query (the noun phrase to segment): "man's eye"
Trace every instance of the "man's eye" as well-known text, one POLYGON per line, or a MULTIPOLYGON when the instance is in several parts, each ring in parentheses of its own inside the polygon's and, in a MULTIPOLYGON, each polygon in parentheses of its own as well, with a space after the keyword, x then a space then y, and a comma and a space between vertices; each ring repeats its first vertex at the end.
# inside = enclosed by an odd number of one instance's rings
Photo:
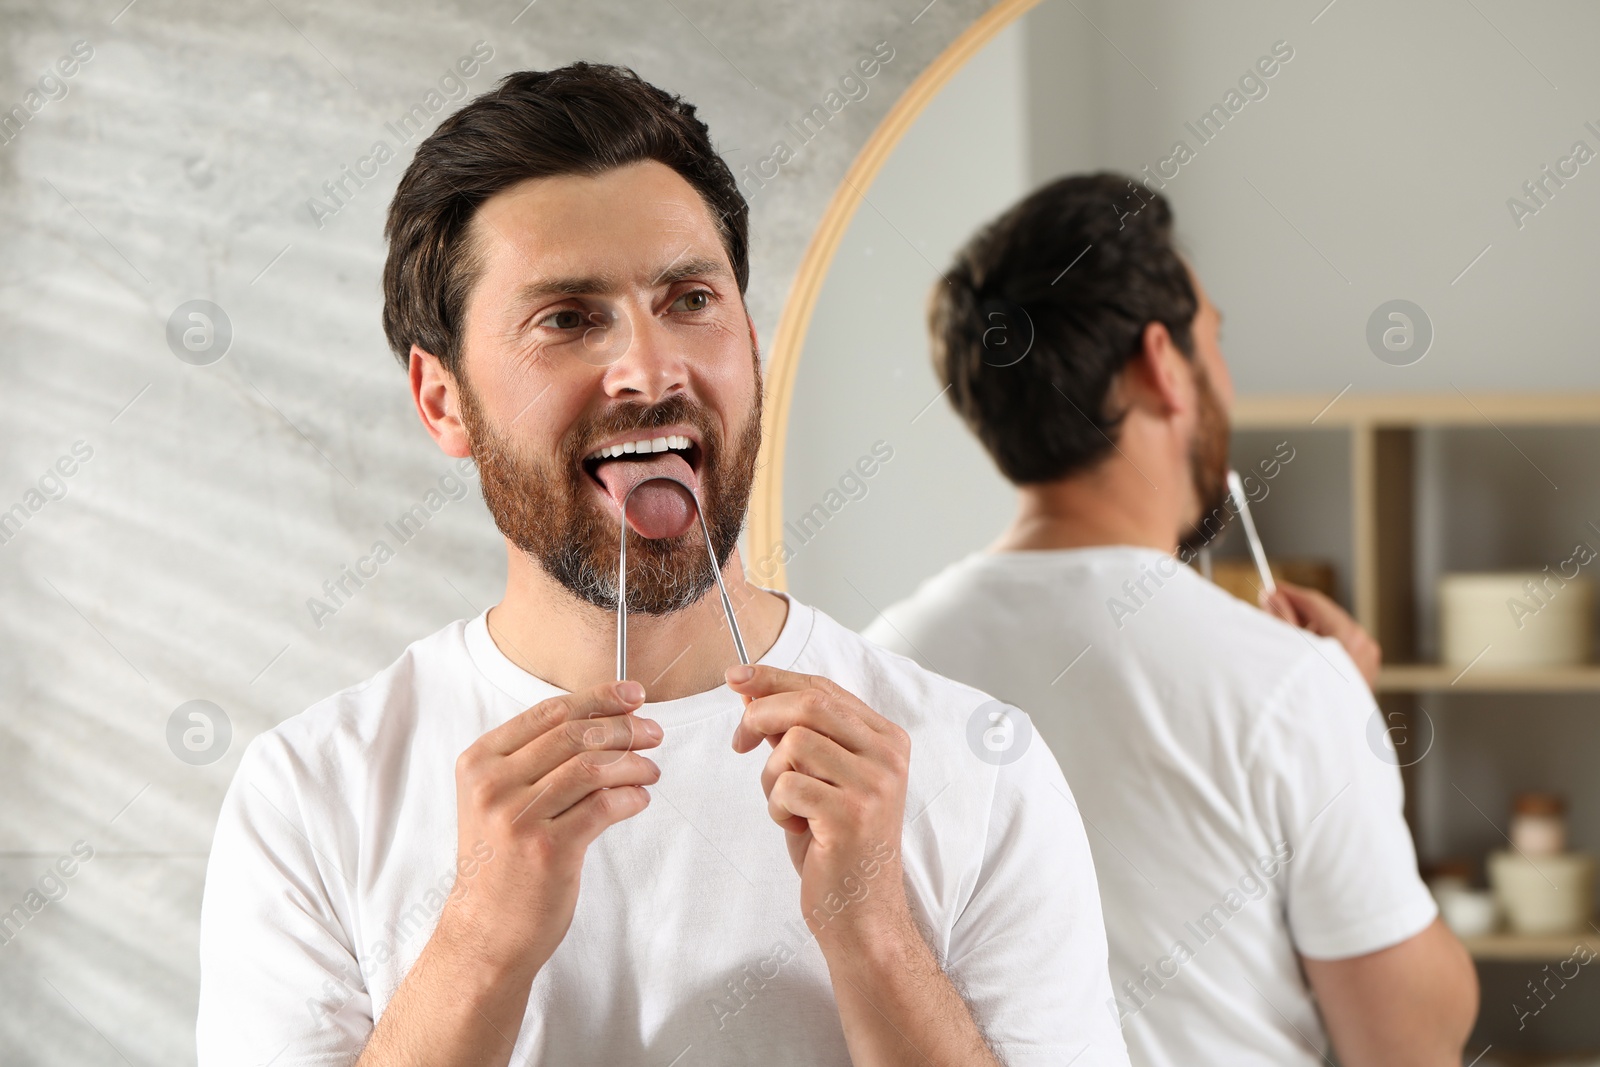
POLYGON ((579 311, 572 309, 563 309, 552 313, 544 318, 540 324, 563 330, 575 329, 585 324, 584 316, 579 311))
POLYGON ((711 295, 708 290, 695 290, 681 296, 675 303, 675 307, 680 310, 691 311, 702 310, 709 306, 711 295))

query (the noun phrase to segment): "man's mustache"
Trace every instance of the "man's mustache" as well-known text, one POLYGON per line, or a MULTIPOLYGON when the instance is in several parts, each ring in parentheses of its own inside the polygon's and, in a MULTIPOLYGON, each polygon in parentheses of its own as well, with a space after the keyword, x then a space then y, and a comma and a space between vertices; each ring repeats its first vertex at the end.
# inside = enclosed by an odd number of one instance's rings
POLYGON ((629 403, 612 408, 572 430, 566 451, 580 462, 593 451, 598 442, 607 437, 632 431, 651 431, 674 424, 686 424, 695 427, 699 434, 702 451, 702 466, 709 459, 715 446, 720 443, 720 437, 710 413, 705 407, 681 397, 676 397, 651 405, 629 403))

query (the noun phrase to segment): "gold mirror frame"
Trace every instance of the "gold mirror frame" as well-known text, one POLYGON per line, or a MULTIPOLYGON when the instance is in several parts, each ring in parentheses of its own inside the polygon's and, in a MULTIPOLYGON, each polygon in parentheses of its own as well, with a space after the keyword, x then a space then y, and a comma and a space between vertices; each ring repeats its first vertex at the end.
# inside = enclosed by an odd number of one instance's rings
POLYGON ((828 270, 863 195, 909 128, 958 70, 997 34, 1042 0, 1002 0, 978 18, 922 71, 867 139, 830 201, 798 267, 769 348, 763 434, 749 513, 748 544, 750 559, 771 561, 777 566, 771 577, 760 576, 760 582, 776 589, 786 589, 786 565, 782 556, 783 468, 789 411, 798 367, 809 324, 828 270))

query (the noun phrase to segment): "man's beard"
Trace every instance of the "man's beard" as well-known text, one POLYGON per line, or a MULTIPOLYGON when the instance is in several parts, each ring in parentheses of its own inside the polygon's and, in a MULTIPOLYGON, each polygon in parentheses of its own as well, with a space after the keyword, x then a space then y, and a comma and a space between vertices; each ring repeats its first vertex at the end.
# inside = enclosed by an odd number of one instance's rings
POLYGON ((1188 528, 1179 543, 1179 557, 1187 560, 1212 543, 1226 528, 1234 513, 1227 507, 1230 428, 1226 412, 1204 369, 1196 361, 1197 425, 1188 450, 1191 481, 1200 504, 1200 515, 1188 528))
MULTIPOLYGON (((761 381, 758 361, 752 413, 728 449, 713 413, 679 393, 656 405, 630 404, 607 407, 603 414, 578 421, 549 460, 522 454, 513 443, 489 426, 465 378, 461 377, 461 416, 478 469, 485 502, 504 536, 574 596, 605 611, 616 611, 620 520, 595 502, 592 480, 581 462, 602 440, 631 430, 650 431, 676 423, 694 426, 701 436, 697 492, 719 571, 727 563, 744 525, 761 438, 761 381)), ((627 600, 630 614, 667 615, 697 603, 716 581, 697 520, 683 536, 648 540, 628 528, 627 600)))

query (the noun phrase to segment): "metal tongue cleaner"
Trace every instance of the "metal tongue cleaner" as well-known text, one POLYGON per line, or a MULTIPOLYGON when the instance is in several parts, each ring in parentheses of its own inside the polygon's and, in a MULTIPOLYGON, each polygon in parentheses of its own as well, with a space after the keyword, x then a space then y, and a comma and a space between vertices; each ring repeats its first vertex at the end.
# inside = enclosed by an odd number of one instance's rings
MULTIPOLYGON (((637 481, 620 496, 617 639, 617 677, 619 681, 626 679, 627 649, 627 534, 630 523, 628 506, 633 493, 642 486, 655 482, 668 482, 676 484, 688 495, 702 530, 710 567, 715 580, 740 663, 746 665, 750 662, 734 612, 722 579, 706 521, 695 489, 687 482, 671 475, 656 474, 637 481)), ((634 527, 641 535, 648 537, 671 536, 671 533, 651 534, 650 529, 664 529, 676 524, 659 520, 670 519, 671 500, 679 495, 665 485, 655 485, 645 493, 652 514, 643 517, 634 527)))
POLYGON ((1263 585, 1264 591, 1270 595, 1276 591, 1276 585, 1257 530, 1253 520, 1247 497, 1240 477, 1235 470, 1230 469, 1227 474, 1227 481, 1230 492, 1237 506, 1247 538, 1249 547, 1263 585))
POLYGON ((682 536, 690 530, 694 521, 690 512, 697 507, 696 490, 698 483, 695 473, 682 456, 676 453, 663 451, 646 457, 605 460, 595 469, 595 474, 624 516, 625 522, 641 536, 652 540, 682 536))

